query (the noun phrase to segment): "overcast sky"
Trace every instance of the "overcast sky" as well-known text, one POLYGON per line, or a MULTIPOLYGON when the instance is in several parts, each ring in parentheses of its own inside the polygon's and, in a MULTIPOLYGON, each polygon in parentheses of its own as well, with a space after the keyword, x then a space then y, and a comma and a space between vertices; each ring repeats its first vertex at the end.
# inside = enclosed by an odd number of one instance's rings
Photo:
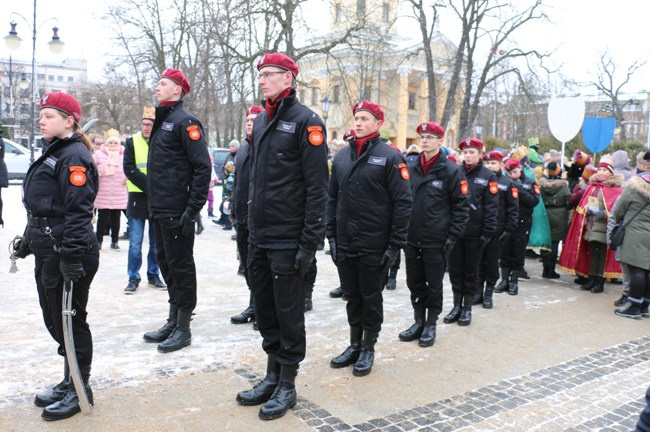
MULTIPOLYGON (((640 0, 546 0, 553 23, 529 27, 518 35, 518 43, 523 47, 549 50, 558 47, 553 54, 553 61, 557 64, 563 64, 565 74, 581 81, 595 80, 593 73, 600 52, 607 48, 623 69, 635 60, 650 59, 650 45, 647 41, 647 15, 644 10, 645 2, 640 0)), ((46 43, 50 40, 53 21, 43 22, 52 17, 58 18, 59 33, 66 46, 64 57, 86 58, 89 63, 89 79, 100 79, 106 52, 111 50, 111 30, 101 17, 108 0, 61 0, 53 1, 39 0, 37 14, 37 25, 43 24, 37 35, 37 61, 57 61, 48 51, 46 43)), ((10 12, 18 12, 32 22, 33 3, 24 0, 7 2, 0 10, 0 32, 3 36, 9 33, 10 12)), ((15 58, 27 61, 31 60, 31 35, 29 27, 22 19, 16 18, 19 34, 23 39, 23 48, 13 54, 15 58)), ((636 92, 650 89, 647 79, 650 75, 650 65, 637 74, 633 83, 625 89, 629 92, 636 92)), ((311 0, 310 16, 321 21, 323 16, 327 16, 327 1, 311 0), (316 13, 319 7, 325 9, 320 13, 316 13)), ((441 29, 453 42, 457 41, 457 28, 451 19, 445 19, 441 29)), ((409 28, 418 28, 410 22, 401 22, 402 33, 409 28)), ((8 57, 8 49, 2 44, 0 57, 8 57)), ((592 94, 596 92, 593 88, 584 90, 583 94, 592 94)), ((315 20, 312 25, 316 26, 320 23, 315 20)))

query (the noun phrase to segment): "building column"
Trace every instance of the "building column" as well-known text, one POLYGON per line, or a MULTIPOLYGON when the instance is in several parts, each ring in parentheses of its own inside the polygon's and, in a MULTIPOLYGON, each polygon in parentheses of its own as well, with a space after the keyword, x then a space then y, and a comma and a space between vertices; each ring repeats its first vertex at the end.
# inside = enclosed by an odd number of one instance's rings
POLYGON ((399 77, 399 89, 396 137, 394 144, 401 149, 406 149, 406 141, 408 121, 408 91, 409 75, 411 71, 411 66, 407 65, 400 65, 397 70, 399 77))

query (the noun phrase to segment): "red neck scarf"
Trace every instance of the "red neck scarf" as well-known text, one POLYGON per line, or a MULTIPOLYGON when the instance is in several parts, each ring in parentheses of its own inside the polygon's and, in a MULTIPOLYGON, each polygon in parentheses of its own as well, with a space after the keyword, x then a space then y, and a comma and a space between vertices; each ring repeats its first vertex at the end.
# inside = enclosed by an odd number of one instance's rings
POLYGON ((366 136, 362 138, 356 138, 355 136, 355 142, 357 155, 357 159, 360 156, 366 144, 366 142, 375 138, 379 137, 379 131, 374 133, 366 136))
POLYGON ((175 105, 175 104, 180 101, 176 100, 178 101, 165 101, 160 103, 159 106, 163 107, 166 106, 171 106, 175 105))
POLYGON ((265 108, 269 122, 273 119, 277 106, 280 100, 289 96, 292 94, 292 88, 289 87, 282 91, 278 97, 274 100, 267 99, 265 103, 265 108))
MULTIPOLYGON (((471 165, 466 163, 465 164, 465 172, 469 172, 470 171, 474 168, 480 165, 480 162, 479 162, 476 164, 471 165)), ((523 170, 522 173, 523 175, 523 170)))
POLYGON ((440 152, 439 152, 428 160, 429 161, 426 160, 424 152, 423 151, 420 155, 420 163, 422 168, 423 174, 424 175, 426 176, 429 171, 438 159, 440 155, 440 152))

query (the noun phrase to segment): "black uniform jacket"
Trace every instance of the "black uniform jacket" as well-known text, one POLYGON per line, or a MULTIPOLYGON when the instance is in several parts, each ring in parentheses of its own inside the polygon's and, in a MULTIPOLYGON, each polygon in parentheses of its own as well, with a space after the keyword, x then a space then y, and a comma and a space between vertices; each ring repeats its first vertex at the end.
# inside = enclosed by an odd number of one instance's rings
POLYGON ((327 237, 336 239, 337 249, 345 252, 345 256, 357 256, 367 254, 382 254, 389 246, 393 249, 400 249, 405 247, 412 202, 408 171, 405 161, 399 152, 377 138, 366 142, 360 157, 356 159, 356 146, 353 140, 336 154, 333 160, 329 186, 329 197, 327 211, 327 237))
POLYGON ((138 169, 135 162, 135 155, 133 137, 127 137, 125 143, 125 147, 123 161, 123 167, 126 177, 136 186, 144 192, 133 192, 129 191, 128 196, 128 202, 126 212, 127 217, 141 219, 147 219, 148 215, 147 194, 146 196, 147 186, 147 174, 145 174, 138 169))
POLYGON ((516 185, 507 175, 502 172, 496 173, 499 192, 499 208, 497 222, 497 227, 495 235, 497 237, 503 232, 513 233, 517 229, 519 210, 519 191, 516 185))
POLYGON ((539 203, 541 191, 535 181, 526 176, 522 171, 520 179, 516 182, 519 193, 519 221, 531 221, 534 209, 539 203))
POLYGON ((235 163, 236 169, 233 187, 232 210, 234 216, 238 224, 242 226, 247 226, 248 210, 248 197, 250 177, 250 161, 249 159, 250 145, 247 138, 236 153, 235 163))
POLYGON ((156 108, 156 116, 149 144, 149 152, 147 165, 148 171, 147 179, 148 183, 147 191, 150 214, 155 218, 178 217, 187 209, 198 214, 207 199, 211 174, 210 158, 200 122, 183 108, 183 100, 171 106, 160 106, 156 108))
POLYGON ((249 213, 248 217, 249 243, 265 248, 278 249, 292 249, 298 247, 315 252, 322 240, 325 228, 325 214, 328 171, 325 127, 320 117, 308 108, 298 102, 294 92, 289 96, 278 101, 274 118, 270 120, 265 112, 260 113, 254 120, 250 153, 249 213))
MULTIPOLYGON (((496 175, 483 165, 483 161, 480 161, 478 166, 474 167, 468 171, 465 169, 465 174, 469 191, 469 220, 462 238, 477 239, 482 237, 491 238, 496 234, 498 209, 498 188, 496 175)), ((465 166, 463 163, 463 170, 465 166)))
POLYGON ((98 187, 98 173, 91 153, 86 147, 77 133, 67 139, 55 138, 40 157, 30 166, 23 184, 23 202, 29 217, 38 219, 40 225, 44 225, 44 217, 48 220, 50 226, 28 226, 25 233, 30 249, 35 252, 51 252, 58 249, 62 261, 71 262, 81 262, 86 251, 92 247, 98 247, 92 224, 94 202, 98 187))
POLYGON ((469 204, 467 188, 462 189, 462 185, 465 178, 461 170, 456 164, 449 161, 442 151, 436 162, 424 176, 419 157, 409 164, 410 181, 413 203, 408 233, 408 244, 417 248, 438 248, 443 246, 447 237, 456 240, 463 235, 468 220, 469 204))

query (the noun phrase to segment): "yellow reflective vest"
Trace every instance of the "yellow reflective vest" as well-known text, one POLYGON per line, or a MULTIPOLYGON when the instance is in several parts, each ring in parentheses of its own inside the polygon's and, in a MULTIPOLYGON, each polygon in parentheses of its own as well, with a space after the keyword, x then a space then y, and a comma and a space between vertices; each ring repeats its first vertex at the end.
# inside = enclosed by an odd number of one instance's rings
MULTIPOLYGON (((148 152, 149 146, 140 131, 132 136, 134 148, 135 165, 143 174, 147 175, 147 166, 148 152)), ((127 188, 129 192, 144 192, 129 180, 127 180, 127 188)))

